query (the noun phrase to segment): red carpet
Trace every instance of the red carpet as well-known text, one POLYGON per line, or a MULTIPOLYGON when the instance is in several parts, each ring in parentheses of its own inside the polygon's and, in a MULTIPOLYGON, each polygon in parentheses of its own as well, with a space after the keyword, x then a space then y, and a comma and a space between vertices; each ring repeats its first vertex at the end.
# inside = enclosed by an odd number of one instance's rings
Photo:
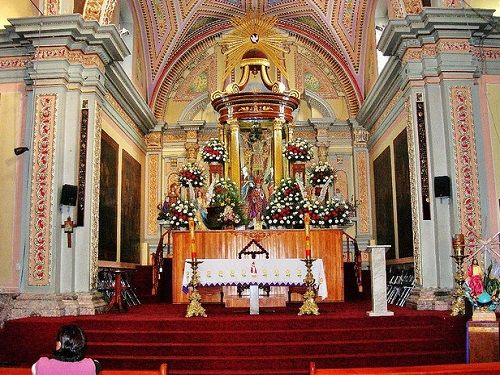
POLYGON ((261 374, 308 374, 309 361, 314 361, 319 368, 366 367, 455 363, 463 363, 465 356, 465 319, 451 317, 448 312, 418 311, 390 306, 396 316, 371 318, 366 315, 371 306, 365 301, 335 304, 320 304, 320 316, 296 316, 300 305, 293 305, 256 316, 215 305, 206 305, 208 318, 185 318, 186 305, 138 305, 124 314, 115 313, 97 316, 52 318, 34 317, 7 322, 5 329, 0 334, 0 364, 4 366, 30 366, 39 356, 51 354, 55 334, 59 325, 71 322, 79 325, 85 330, 88 340, 87 355, 100 360, 105 368, 120 368, 139 369, 158 368, 160 363, 168 362, 169 374, 261 374))

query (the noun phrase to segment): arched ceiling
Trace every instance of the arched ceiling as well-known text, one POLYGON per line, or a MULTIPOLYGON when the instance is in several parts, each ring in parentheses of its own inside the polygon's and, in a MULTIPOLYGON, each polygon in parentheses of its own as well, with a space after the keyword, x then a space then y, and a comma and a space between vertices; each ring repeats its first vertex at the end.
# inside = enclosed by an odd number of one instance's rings
POLYGON ((195 58, 202 50, 214 46, 216 37, 229 30, 231 26, 230 19, 235 16, 241 16, 257 6, 266 15, 276 16, 278 20, 277 27, 304 41, 325 60, 334 63, 332 69, 339 73, 339 79, 350 84, 357 101, 361 101, 363 83, 365 47, 368 43, 363 43, 370 22, 368 18, 377 2, 376 0, 204 0, 132 0, 143 38, 148 43, 143 46, 146 60, 147 90, 149 101, 154 109, 156 100, 168 95, 170 87, 179 71, 185 69, 190 60, 195 58))

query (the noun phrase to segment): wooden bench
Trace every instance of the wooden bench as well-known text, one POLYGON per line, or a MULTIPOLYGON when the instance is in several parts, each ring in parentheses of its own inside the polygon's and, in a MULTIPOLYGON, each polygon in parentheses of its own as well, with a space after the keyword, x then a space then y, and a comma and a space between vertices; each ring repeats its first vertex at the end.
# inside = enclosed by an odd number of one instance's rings
POLYGON ((414 375, 435 374, 448 375, 452 374, 457 375, 479 375, 500 373, 500 362, 464 364, 432 365, 420 366, 398 367, 359 368, 324 369, 316 369, 315 362, 310 362, 310 375, 338 375, 343 374, 386 375, 414 375))
MULTIPOLYGON (((167 364, 162 364, 159 370, 103 370, 97 374, 99 375, 167 375, 167 364)), ((32 375, 31 368, 24 368, 4 367, 0 367, 0 375, 6 374, 11 375, 32 375)))

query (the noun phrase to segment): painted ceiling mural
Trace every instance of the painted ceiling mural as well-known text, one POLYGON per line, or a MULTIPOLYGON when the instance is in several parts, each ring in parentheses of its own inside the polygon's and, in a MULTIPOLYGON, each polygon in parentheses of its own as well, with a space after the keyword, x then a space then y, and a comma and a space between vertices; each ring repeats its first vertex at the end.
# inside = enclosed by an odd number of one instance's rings
POLYGON ((147 41, 144 47, 146 59, 145 69, 148 83, 147 87, 148 97, 153 108, 163 106, 165 100, 178 88, 177 79, 183 71, 197 59, 209 58, 209 56, 200 56, 203 52, 215 46, 217 37, 231 29, 230 19, 236 16, 242 16, 256 6, 266 15, 277 16, 277 27, 296 37, 299 43, 309 50, 313 50, 325 61, 334 65, 332 69, 344 84, 353 86, 351 102, 357 101, 357 107, 362 99, 364 63, 363 57, 367 43, 362 42, 367 33, 368 18, 377 1, 362 0, 181 0, 130 0, 139 19, 143 41, 147 41))

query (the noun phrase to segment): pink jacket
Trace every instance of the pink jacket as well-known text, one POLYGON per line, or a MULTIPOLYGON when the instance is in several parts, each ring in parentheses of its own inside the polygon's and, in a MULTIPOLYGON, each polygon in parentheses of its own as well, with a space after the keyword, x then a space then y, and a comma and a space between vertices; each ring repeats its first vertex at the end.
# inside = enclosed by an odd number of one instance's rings
POLYGON ((66 375, 70 374, 75 375, 96 375, 96 368, 94 363, 92 359, 88 358, 84 358, 83 360, 76 362, 67 362, 61 361, 54 359, 50 359, 46 357, 41 357, 35 364, 33 367, 34 372, 33 373, 37 375, 66 375))

